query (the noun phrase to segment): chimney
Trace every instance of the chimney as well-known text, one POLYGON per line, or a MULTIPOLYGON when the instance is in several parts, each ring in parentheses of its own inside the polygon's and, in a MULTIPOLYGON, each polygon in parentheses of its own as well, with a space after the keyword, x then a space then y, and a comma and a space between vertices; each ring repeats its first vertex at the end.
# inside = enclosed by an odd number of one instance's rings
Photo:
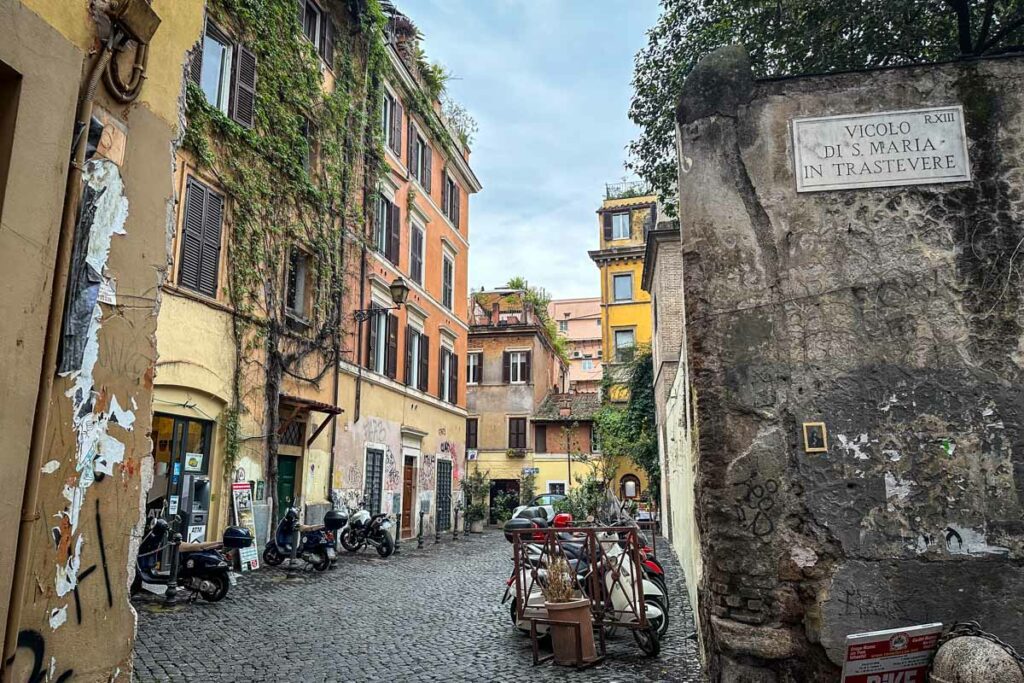
POLYGON ((559 417, 570 417, 572 410, 571 408, 572 404, 571 398, 563 398, 558 401, 559 413, 559 417))
POLYGON ((492 305, 491 320, 491 326, 498 326, 500 319, 500 303, 495 301, 492 305))
POLYGON ((531 325, 534 321, 534 314, 533 304, 528 302, 524 302, 524 322, 531 325))

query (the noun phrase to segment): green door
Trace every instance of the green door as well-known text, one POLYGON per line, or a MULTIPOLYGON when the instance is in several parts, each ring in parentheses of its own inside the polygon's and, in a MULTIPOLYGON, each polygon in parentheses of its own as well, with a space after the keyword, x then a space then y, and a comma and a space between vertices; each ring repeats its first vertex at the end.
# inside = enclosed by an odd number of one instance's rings
POLYGON ((293 456, 278 455, 277 460, 277 489, 278 511, 279 517, 283 517, 288 507, 290 507, 295 497, 295 485, 297 464, 298 458, 293 456))

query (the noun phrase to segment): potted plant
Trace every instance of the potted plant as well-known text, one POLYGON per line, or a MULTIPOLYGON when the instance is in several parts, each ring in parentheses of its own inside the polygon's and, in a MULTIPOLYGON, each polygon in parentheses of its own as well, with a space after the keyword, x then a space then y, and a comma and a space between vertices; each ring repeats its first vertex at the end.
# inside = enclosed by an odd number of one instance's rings
POLYGON ((468 504, 465 515, 465 522, 469 525, 470 533, 482 533, 485 521, 488 515, 487 498, 489 493, 490 483, 487 473, 481 472, 476 468, 472 473, 467 476, 462 484, 462 489, 467 499, 468 504))
POLYGON ((487 515, 487 508, 485 504, 480 502, 470 504, 466 511, 465 518, 469 525, 469 531, 472 533, 483 533, 484 521, 487 515))
POLYGON ((543 590, 548 618, 561 623, 551 625, 551 637, 555 663, 562 665, 578 665, 591 661, 596 658, 590 602, 588 598, 578 595, 573 586, 573 581, 569 566, 564 557, 558 557, 548 565, 547 583, 543 590), (579 624, 578 634, 580 639, 579 650, 582 660, 577 660, 577 629, 570 624, 579 624))

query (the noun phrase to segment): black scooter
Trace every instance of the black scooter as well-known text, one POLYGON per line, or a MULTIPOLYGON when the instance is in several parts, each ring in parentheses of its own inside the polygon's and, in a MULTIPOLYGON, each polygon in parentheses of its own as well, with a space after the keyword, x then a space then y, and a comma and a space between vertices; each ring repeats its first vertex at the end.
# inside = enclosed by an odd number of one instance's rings
POLYGON ((136 595, 149 585, 169 587, 173 582, 178 587, 192 592, 192 600, 197 594, 210 603, 222 600, 235 582, 228 560, 221 551, 225 548, 238 549, 251 546, 253 538, 247 529, 240 527, 228 527, 224 533, 223 540, 198 543, 182 543, 180 534, 175 531, 169 535, 169 525, 166 519, 150 516, 146 526, 146 533, 141 543, 136 561, 136 573, 131 588, 131 594, 136 595), (170 546, 170 567, 177 565, 177 576, 172 580, 172 571, 158 568, 161 552, 170 546))
POLYGON ((326 571, 336 558, 334 532, 343 527, 347 521, 347 516, 336 510, 328 511, 325 516, 324 523, 319 525, 304 525, 298 522, 298 509, 291 506, 278 524, 274 539, 268 543, 263 552, 263 559, 268 565, 277 566, 281 564, 292 555, 296 532, 299 536, 298 547, 294 549, 296 557, 304 561, 318 571, 326 571))

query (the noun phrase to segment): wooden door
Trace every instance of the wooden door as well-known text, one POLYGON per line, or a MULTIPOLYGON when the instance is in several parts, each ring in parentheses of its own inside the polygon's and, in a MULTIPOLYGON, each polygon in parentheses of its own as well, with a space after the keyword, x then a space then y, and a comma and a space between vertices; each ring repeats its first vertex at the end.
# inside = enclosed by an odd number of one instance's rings
POLYGON ((404 461, 402 507, 401 538, 411 538, 414 534, 417 521, 414 517, 415 504, 415 487, 416 475, 415 458, 411 456, 405 456, 404 461))
POLYGON ((298 457, 279 455, 277 458, 277 479, 278 513, 280 517, 283 517, 288 507, 292 506, 295 496, 297 463, 298 457))

